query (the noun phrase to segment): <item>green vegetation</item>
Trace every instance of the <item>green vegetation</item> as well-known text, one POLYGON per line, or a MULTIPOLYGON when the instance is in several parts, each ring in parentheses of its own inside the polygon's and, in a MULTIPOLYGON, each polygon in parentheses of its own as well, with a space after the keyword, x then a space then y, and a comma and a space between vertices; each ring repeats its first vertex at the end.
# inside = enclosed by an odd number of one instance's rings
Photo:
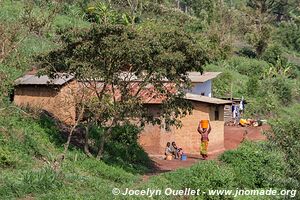
MULTIPOLYGON (((123 147, 119 145, 123 154, 131 153, 131 160, 127 161, 125 156, 112 153, 108 159, 116 159, 120 162, 112 162, 115 166, 107 165, 102 161, 98 161, 92 158, 88 158, 82 151, 74 147, 68 152, 67 158, 59 172, 54 171, 56 155, 63 151, 63 147, 60 139, 60 134, 57 129, 55 123, 46 117, 36 117, 34 118, 23 111, 13 107, 8 107, 0 113, 0 128, 1 132, 0 139, 0 165, 1 169, 0 176, 0 197, 6 199, 30 196, 32 195, 42 199, 48 199, 52 198, 56 199, 77 198, 104 198, 111 194, 112 188, 140 181, 140 177, 137 173, 146 168, 145 164, 147 156, 143 156, 144 163, 139 163, 140 169, 135 169, 134 163, 138 163, 138 151, 140 147, 130 147, 138 149, 127 150, 123 147), (125 166, 130 164, 132 166, 125 166)), ((118 136, 122 141, 122 137, 118 135, 118 136)), ((123 131, 120 130, 115 133, 123 131)))
POLYGON ((225 61, 215 64, 205 66, 205 70, 212 71, 219 71, 223 72, 219 79, 215 80, 213 90, 215 96, 223 97, 225 96, 230 97, 232 92, 233 96, 241 97, 243 96, 250 102, 246 110, 246 115, 250 117, 262 117, 275 115, 281 106, 288 106, 296 103, 299 98, 299 76, 297 75, 299 71, 298 67, 278 59, 275 64, 262 60, 258 60, 253 58, 239 57, 235 56, 225 61))
POLYGON ((300 146, 299 139, 300 122, 298 118, 299 118, 299 104, 287 109, 282 113, 280 117, 273 120, 270 123, 272 127, 273 132, 269 134, 269 139, 274 145, 278 146, 281 151, 285 154, 287 162, 289 166, 287 170, 288 177, 290 178, 289 187, 295 187, 299 188, 299 164, 300 154, 298 150, 300 146))
MULTIPOLYGON (((279 0, 232 0, 220 1, 198 0, 183 0, 178 4, 172 0, 83 0, 46 0, 0 0, 0 199, 119 199, 111 194, 112 188, 118 188, 161 189, 168 187, 179 189, 188 187, 202 190, 213 189, 288 189, 300 191, 300 142, 299 106, 300 94, 300 13, 298 0, 285 1, 279 0), (82 129, 89 128, 89 154, 71 143, 66 154, 62 157, 66 141, 65 135, 61 133, 60 126, 50 119, 33 110, 16 108, 9 100, 12 94, 14 80, 36 65, 37 61, 54 52, 65 50, 66 44, 73 44, 85 34, 98 33, 106 41, 97 41, 97 37, 87 39, 74 55, 65 56, 70 63, 75 60, 83 65, 90 63, 97 64, 97 59, 87 59, 84 46, 99 52, 111 59, 118 58, 114 64, 117 69, 118 62, 136 66, 138 70, 155 70, 155 63, 160 74, 175 79, 188 70, 220 71, 224 73, 213 82, 213 95, 217 97, 244 97, 249 103, 246 107, 246 117, 268 119, 272 129, 268 134, 269 141, 263 142, 244 142, 238 149, 225 152, 217 161, 200 162, 192 167, 151 177, 144 182, 141 175, 152 170, 152 163, 137 142, 139 128, 128 124, 113 127, 105 143, 102 137, 107 128, 101 124, 95 125, 87 121, 77 125, 82 129), (101 140, 105 148, 100 161, 92 157, 98 153, 101 140), (92 46, 91 40, 102 46, 92 46), (75 55, 81 55, 82 59, 78 59, 75 55)), ((233 199, 231 196, 211 196, 202 193, 194 199, 233 199)), ((170 196, 155 196, 154 199, 170 199, 170 196)), ((241 196, 235 199, 258 199, 256 198, 241 196)), ((168 106, 165 112, 172 112, 174 108, 168 106)), ((106 110, 109 116, 114 116, 112 110, 106 110)), ((105 74, 107 69, 103 68, 100 74, 105 74)), ((275 199, 265 195, 264 199, 275 199)), ((115 110, 125 108, 116 106, 115 110)), ((278 195, 277 199, 284 199, 278 195)))
MULTIPOLYGON (((287 187, 286 182, 286 175, 285 171, 287 167, 283 154, 278 151, 268 143, 261 143, 245 142, 238 149, 225 152, 220 158, 221 164, 215 161, 201 162, 187 169, 180 169, 174 172, 163 174, 164 175, 154 177, 142 186, 142 188, 159 188, 163 190, 171 185, 174 189, 191 188, 198 188, 202 191, 207 191, 210 189, 227 189, 229 190, 258 188, 256 189, 271 188, 282 189, 287 187)), ((201 194, 199 199, 233 199, 229 196, 209 196, 207 192, 206 194, 201 194)))
MULTIPOLYGON (((33 197, 39 199, 47 199, 88 198, 92 199, 113 198, 110 191, 116 186, 123 191, 127 188, 143 189, 148 188, 164 190, 169 187, 174 189, 195 188, 205 191, 209 189, 266 189, 270 188, 279 189, 289 189, 293 190, 299 188, 299 171, 297 163, 299 162, 299 145, 297 132, 299 128, 299 113, 294 112, 296 108, 285 110, 282 118, 289 117, 289 123, 281 119, 273 121, 272 125, 276 135, 270 135, 270 142, 245 142, 236 150, 230 150, 221 155, 218 161, 200 162, 190 168, 177 170, 177 171, 155 176, 144 182, 138 173, 143 173, 140 168, 136 169, 132 166, 125 166, 131 163, 142 166, 142 163, 138 164, 132 157, 127 164, 122 164, 139 151, 124 150, 122 144, 134 143, 136 136, 128 137, 126 133, 130 128, 120 128, 114 131, 114 141, 112 149, 121 150, 114 153, 109 159, 116 159, 107 164, 93 158, 89 158, 80 150, 73 146, 68 153, 65 161, 58 172, 52 171, 55 167, 51 161, 56 158, 55 155, 63 151, 63 147, 59 139, 57 127, 48 117, 33 118, 17 108, 10 107, 0 115, 1 138, 0 136, 1 149, 0 196, 6 199, 22 197, 33 197), (15 113, 8 117, 7 113, 15 113), (118 159, 126 158, 123 162, 118 159), (295 140, 287 139, 295 137, 295 140)), ((229 196, 210 196, 206 194, 201 194, 198 199, 233 199, 229 196)), ((169 196, 155 196, 159 199, 169 199, 169 196)))

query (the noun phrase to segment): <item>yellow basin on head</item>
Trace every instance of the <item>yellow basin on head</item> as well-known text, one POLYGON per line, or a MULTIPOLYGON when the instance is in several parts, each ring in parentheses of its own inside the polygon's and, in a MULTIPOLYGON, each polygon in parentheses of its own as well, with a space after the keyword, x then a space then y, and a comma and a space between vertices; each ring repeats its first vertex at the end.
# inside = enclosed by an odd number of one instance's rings
POLYGON ((201 120, 200 123, 201 123, 201 127, 204 128, 208 128, 209 120, 201 120))

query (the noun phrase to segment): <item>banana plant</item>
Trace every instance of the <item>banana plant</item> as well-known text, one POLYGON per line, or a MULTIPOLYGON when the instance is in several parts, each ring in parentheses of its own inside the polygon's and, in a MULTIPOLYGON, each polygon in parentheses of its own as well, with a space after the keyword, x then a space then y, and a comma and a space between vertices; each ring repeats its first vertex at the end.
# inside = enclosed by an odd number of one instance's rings
POLYGON ((273 77, 282 76, 288 77, 291 73, 292 67, 289 63, 285 64, 284 64, 280 58, 278 58, 277 63, 266 69, 263 76, 265 78, 273 77))
POLYGON ((136 21, 136 17, 132 15, 126 13, 122 13, 120 14, 111 8, 110 4, 106 4, 101 2, 93 6, 88 7, 86 11, 89 21, 105 25, 110 24, 122 24, 127 26, 132 24, 136 21))
POLYGON ((118 20, 118 14, 108 5, 104 3, 100 2, 101 3, 97 3, 96 6, 91 6, 87 8, 87 13, 90 18, 93 18, 93 22, 94 20, 96 23, 100 23, 105 25, 110 24, 116 24, 118 20))

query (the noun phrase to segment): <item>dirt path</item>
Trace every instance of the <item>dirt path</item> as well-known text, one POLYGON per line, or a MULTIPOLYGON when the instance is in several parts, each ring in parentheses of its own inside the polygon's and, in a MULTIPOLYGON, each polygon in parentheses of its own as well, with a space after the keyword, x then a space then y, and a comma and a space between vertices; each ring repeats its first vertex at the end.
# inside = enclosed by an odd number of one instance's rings
MULTIPOLYGON (((263 134, 262 136, 262 131, 270 129, 269 128, 269 126, 265 125, 258 127, 243 127, 225 126, 224 132, 225 142, 224 140, 225 146, 225 150, 234 149, 236 149, 242 141, 246 139, 249 140, 253 141, 260 140, 265 140, 266 138, 263 134)), ((162 158, 158 158, 156 157, 151 158, 155 165, 155 169, 153 173, 146 175, 145 175, 144 179, 147 179, 149 175, 150 176, 154 174, 166 172, 175 170, 179 168, 185 168, 190 166, 198 162, 202 162, 203 161, 200 156, 196 155, 188 155, 187 154, 188 158, 186 161, 176 160, 167 161, 162 158)), ((220 152, 216 154, 209 154, 209 159, 215 159, 223 152, 220 152)))

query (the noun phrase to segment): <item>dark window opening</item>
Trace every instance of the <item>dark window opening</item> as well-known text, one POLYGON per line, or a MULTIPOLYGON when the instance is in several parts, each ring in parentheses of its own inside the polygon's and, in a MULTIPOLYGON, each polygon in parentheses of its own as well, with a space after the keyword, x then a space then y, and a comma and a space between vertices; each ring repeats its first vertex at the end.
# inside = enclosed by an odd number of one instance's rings
POLYGON ((215 114, 215 121, 218 121, 219 119, 219 110, 217 106, 214 114, 215 114))

